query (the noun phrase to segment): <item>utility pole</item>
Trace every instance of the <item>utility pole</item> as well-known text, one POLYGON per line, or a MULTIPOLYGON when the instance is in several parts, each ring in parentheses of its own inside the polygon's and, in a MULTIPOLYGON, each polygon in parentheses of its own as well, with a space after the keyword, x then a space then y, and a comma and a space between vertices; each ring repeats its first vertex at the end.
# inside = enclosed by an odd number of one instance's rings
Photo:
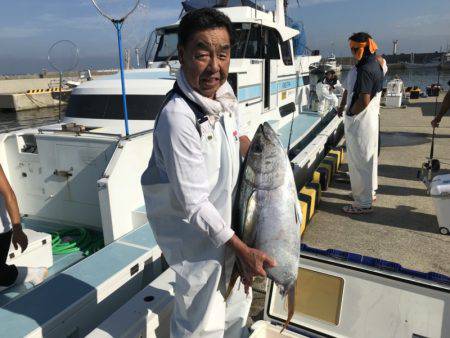
POLYGON ((140 67, 139 52, 139 48, 135 48, 136 61, 136 65, 138 69, 140 67))

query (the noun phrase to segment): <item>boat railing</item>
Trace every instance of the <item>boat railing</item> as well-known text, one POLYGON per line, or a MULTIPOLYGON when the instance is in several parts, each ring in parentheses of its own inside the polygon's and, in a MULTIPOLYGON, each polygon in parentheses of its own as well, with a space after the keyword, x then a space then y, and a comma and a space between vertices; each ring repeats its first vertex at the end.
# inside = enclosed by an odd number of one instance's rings
POLYGON ((121 140, 127 140, 135 138, 146 134, 151 133, 155 130, 153 128, 151 129, 144 130, 133 134, 131 134, 127 136, 123 136, 122 135, 121 140))
POLYGON ((122 134, 112 133, 95 132, 91 131, 76 131, 70 130, 66 131, 61 129, 53 129, 39 128, 38 131, 40 134, 47 133, 72 133, 77 135, 78 136, 82 134, 86 134, 90 135, 101 136, 116 137, 120 139, 122 136, 122 134))
POLYGON ((54 129, 38 128, 38 132, 41 134, 46 133, 72 133, 77 135, 78 136, 82 134, 92 135, 97 136, 101 136, 112 137, 117 138, 118 141, 125 140, 129 140, 146 134, 150 133, 154 131, 154 129, 149 129, 145 130, 132 134, 128 135, 128 136, 117 133, 113 133, 97 132, 88 130, 82 131, 75 131, 71 130, 67 131, 59 129, 54 129))

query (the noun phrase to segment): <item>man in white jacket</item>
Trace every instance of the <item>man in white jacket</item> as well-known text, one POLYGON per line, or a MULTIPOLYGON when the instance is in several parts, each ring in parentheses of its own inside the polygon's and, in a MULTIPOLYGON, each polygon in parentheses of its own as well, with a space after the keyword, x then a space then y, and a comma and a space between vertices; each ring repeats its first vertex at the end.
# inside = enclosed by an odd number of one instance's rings
POLYGON ((149 222, 166 260, 176 274, 174 289, 175 301, 171 321, 171 337, 242 337, 248 334, 245 327, 251 301, 251 293, 245 293, 250 285, 252 276, 265 274, 263 266, 274 266, 274 261, 261 251, 247 247, 234 233, 231 227, 233 198, 236 191, 241 156, 248 150, 249 140, 238 126, 238 103, 233 91, 227 81, 233 32, 229 18, 217 10, 205 8, 189 12, 181 19, 178 31, 178 55, 181 65, 174 88, 168 95, 155 124, 152 156, 147 169, 141 179, 149 222), (251 274, 244 282, 245 287, 237 283, 227 301, 224 297, 236 255, 251 274))
POLYGON ((339 99, 335 93, 340 91, 342 86, 333 70, 330 70, 325 73, 325 77, 319 81, 316 85, 316 91, 319 100, 318 111, 322 116, 329 112, 333 108, 337 108, 339 99))

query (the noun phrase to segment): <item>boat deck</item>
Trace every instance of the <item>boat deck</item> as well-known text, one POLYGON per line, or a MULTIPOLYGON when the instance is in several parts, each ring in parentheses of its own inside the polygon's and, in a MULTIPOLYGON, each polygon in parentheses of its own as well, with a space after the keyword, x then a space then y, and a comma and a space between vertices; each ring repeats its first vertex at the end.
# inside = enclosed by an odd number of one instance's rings
MULTIPOLYGON (((438 225, 432 200, 426 193, 425 185, 417 179, 417 172, 430 151, 432 130, 430 122, 434 114, 435 98, 413 100, 406 109, 381 109, 381 154, 379 160, 379 188, 373 214, 348 216, 341 211, 342 207, 351 202, 349 197, 350 185, 347 179, 337 176, 329 190, 324 192, 319 211, 311 221, 303 236, 303 243, 316 248, 325 249, 333 248, 396 262, 407 268, 425 272, 431 271, 450 276, 450 237, 439 234, 438 225)), ((440 127, 436 131, 434 155, 441 160, 441 174, 450 173, 450 118, 444 117, 440 127)), ((348 171, 345 164, 340 170, 348 171)))
MULTIPOLYGON (((49 275, 47 279, 58 274, 85 258, 82 252, 73 252, 73 253, 53 255, 53 265, 48 269, 49 275)), ((31 284, 27 284, 23 285, 18 285, 5 290, 4 292, 0 293, 0 308, 7 304, 17 297, 25 294, 32 290, 33 288, 31 284)), ((25 217, 23 220, 24 228, 31 229, 40 232, 51 233, 56 230, 59 226, 43 221, 39 221, 25 217)))

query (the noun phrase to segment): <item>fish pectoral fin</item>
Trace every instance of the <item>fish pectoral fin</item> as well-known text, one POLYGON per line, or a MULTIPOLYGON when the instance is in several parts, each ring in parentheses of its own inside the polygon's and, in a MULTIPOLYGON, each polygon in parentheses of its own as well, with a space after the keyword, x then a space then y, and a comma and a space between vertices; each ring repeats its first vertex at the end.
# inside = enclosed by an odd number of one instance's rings
POLYGON ((299 203, 298 199, 294 205, 294 214, 296 224, 299 225, 302 223, 302 213, 301 208, 299 204, 300 202, 299 203))
POLYGON ((256 232, 257 200, 256 196, 258 191, 254 190, 251 194, 247 200, 247 202, 245 210, 245 214, 242 221, 243 228, 242 231, 243 236, 242 240, 250 247, 254 246, 256 239, 256 232))
POLYGON ((287 318, 284 324, 282 330, 281 328, 280 334, 286 329, 292 318, 294 313, 295 303, 295 286, 292 286, 288 292, 287 294, 288 298, 288 313, 287 318))

